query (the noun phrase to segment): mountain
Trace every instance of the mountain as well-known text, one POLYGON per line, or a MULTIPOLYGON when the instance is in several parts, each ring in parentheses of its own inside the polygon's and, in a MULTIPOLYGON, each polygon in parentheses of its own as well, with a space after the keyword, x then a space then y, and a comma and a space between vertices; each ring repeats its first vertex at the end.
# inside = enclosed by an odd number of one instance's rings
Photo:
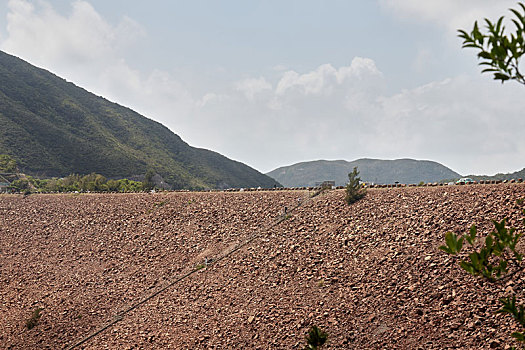
POLYGON ((266 174, 287 187, 313 186, 318 182, 328 180, 335 181, 337 186, 346 184, 348 180, 348 173, 352 172, 354 167, 358 167, 361 180, 378 184, 388 184, 397 182, 402 183, 436 182, 445 179, 458 178, 462 176, 437 162, 422 160, 404 159, 390 160, 368 159, 359 159, 351 162, 340 160, 333 161, 321 160, 300 163, 275 169, 266 174))
POLYGON ((477 181, 482 180, 509 180, 514 179, 516 180, 522 178, 520 179, 525 179, 525 168, 522 169, 522 170, 511 173, 505 173, 507 174, 500 173, 491 176, 485 175, 471 175, 467 176, 477 181))
POLYGON ((239 187, 272 187, 279 184, 271 178, 244 164, 227 158, 213 151, 191 147, 166 127, 131 110, 93 94, 45 70, 35 67, 20 59, 0 51, 0 154, 7 154, 16 159, 21 170, 28 174, 50 177, 61 177, 73 173, 85 174, 95 172, 111 178, 120 178, 143 174, 149 169, 153 169, 175 188, 197 189, 239 187))

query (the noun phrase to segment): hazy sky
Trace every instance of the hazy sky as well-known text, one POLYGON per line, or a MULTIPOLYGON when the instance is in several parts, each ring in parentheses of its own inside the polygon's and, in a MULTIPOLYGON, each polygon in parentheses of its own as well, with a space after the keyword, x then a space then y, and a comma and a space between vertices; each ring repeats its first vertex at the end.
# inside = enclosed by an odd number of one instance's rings
POLYGON ((48 70, 74 83, 164 124, 192 146, 212 149, 264 172, 300 161, 321 159, 406 158, 435 160, 462 174, 490 174, 520 170, 525 166, 525 87, 512 82, 502 85, 487 75, 481 76, 474 50, 461 49, 457 28, 471 29, 474 20, 510 15, 508 8, 516 5, 516 1, 495 0, 325 0, 207 1, 53 0, 0 0, 0 49, 48 70))

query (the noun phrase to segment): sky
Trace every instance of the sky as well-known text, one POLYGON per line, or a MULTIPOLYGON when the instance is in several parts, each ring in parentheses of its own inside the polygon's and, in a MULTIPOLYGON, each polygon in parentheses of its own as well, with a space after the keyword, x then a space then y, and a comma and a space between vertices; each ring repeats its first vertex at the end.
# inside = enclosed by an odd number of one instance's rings
POLYGON ((265 172, 302 161, 370 158, 389 159, 408 158, 438 161, 463 175, 518 171, 525 167, 525 87, 514 82, 501 84, 488 75, 481 75, 475 51, 461 48, 462 40, 456 36, 459 28, 471 31, 474 21, 511 15, 508 9, 516 6, 516 1, 497 0, 256 0, 190 1, 168 0, 137 1, 123 0, 0 0, 0 49, 56 74, 96 94, 130 108, 165 125, 192 146, 213 150, 265 172))

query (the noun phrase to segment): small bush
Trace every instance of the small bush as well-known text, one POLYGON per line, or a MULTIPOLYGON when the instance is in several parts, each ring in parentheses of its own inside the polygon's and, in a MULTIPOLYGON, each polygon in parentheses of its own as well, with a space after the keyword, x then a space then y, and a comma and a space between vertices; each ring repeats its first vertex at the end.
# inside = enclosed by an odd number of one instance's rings
POLYGON ((328 334, 315 325, 313 325, 310 329, 307 336, 306 337, 307 344, 305 348, 305 350, 317 350, 318 348, 326 343, 328 336, 328 334))
POLYGON ((347 183, 346 188, 345 203, 350 204, 356 202, 365 196, 366 191, 363 187, 360 182, 361 180, 359 176, 359 172, 355 166, 353 171, 348 174, 349 180, 348 185, 347 183))
POLYGON ((33 312, 31 317, 26 321, 26 326, 28 330, 29 330, 33 328, 37 325, 39 320, 41 316, 41 312, 43 309, 39 307, 37 307, 33 312))

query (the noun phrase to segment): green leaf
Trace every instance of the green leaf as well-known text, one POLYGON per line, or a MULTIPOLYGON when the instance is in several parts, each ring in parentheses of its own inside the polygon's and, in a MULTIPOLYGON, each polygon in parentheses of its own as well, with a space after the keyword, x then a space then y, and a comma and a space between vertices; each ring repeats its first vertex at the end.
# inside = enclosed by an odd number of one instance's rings
MULTIPOLYGON (((525 22, 525 17, 520 14, 517 10, 513 9, 509 9, 522 23, 525 22)), ((517 21, 513 19, 514 23, 515 22, 517 21)), ((519 28, 521 27, 516 26, 519 28)))
POLYGON ((499 265, 499 269, 502 273, 506 273, 507 272, 507 268, 508 262, 505 260, 501 260, 499 265))
POLYGON ((469 262, 462 260, 459 264, 461 268, 462 268, 469 273, 473 275, 475 275, 475 272, 473 267, 472 264, 468 263, 469 262))
POLYGON ((497 69, 491 68, 487 68, 483 70, 482 69, 482 73, 488 72, 492 72, 497 71, 497 69))
POLYGON ((483 51, 478 54, 478 57, 486 59, 492 59, 492 55, 489 52, 483 51))
POLYGON ((474 245, 476 238, 477 232, 477 228, 475 224, 474 224, 470 227, 469 234, 464 238, 466 238, 470 245, 474 245))
POLYGON ((446 252, 446 253, 450 254, 454 254, 447 246, 441 245, 443 246, 439 246, 438 249, 439 249, 446 252))
POLYGON ((502 73, 495 73, 494 76, 494 80, 501 80, 502 82, 505 81, 509 80, 511 78, 507 75, 502 73))
POLYGON ((492 235, 488 234, 485 240, 485 245, 488 247, 492 247, 493 242, 493 238, 492 235))
POLYGON ((472 252, 474 253, 469 254, 469 257, 471 261, 474 268, 479 271, 480 269, 481 271, 481 265, 478 253, 476 252, 472 252))
POLYGON ((459 29, 458 32, 459 32, 458 36, 466 40, 470 40, 470 37, 468 33, 467 35, 467 32, 463 30, 459 29))
POLYGON ((511 334, 511 338, 512 337, 519 341, 524 342, 525 340, 525 335, 523 333, 519 332, 514 332, 511 334))
POLYGON ((452 232, 447 232, 445 235, 445 239, 446 247, 444 246, 439 247, 439 249, 446 251, 447 253, 455 255, 461 251, 463 243, 463 238, 457 239, 457 235, 456 235, 452 232))

